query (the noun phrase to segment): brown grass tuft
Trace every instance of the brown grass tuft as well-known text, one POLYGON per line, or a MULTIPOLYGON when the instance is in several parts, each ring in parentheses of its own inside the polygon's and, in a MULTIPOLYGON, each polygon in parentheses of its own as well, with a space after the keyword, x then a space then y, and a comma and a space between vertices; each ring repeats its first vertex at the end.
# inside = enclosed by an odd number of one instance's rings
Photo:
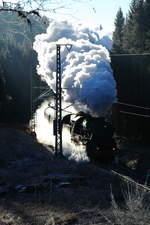
POLYGON ((127 224, 134 225, 150 225, 150 212, 149 214, 150 207, 147 201, 145 201, 146 199, 150 197, 149 193, 147 193, 143 190, 140 189, 138 185, 130 186, 132 185, 128 184, 126 189, 123 189, 123 194, 125 203, 125 207, 121 209, 115 199, 113 194, 111 194, 112 202, 112 210, 114 217, 115 223, 118 225, 129 225, 127 224))

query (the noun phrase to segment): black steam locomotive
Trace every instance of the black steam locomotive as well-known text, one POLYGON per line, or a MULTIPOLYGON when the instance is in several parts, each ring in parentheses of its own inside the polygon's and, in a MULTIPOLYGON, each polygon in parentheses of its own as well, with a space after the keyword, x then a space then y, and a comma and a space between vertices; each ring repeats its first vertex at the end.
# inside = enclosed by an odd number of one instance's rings
POLYGON ((90 159, 91 161, 105 163, 110 163, 113 159, 116 148, 116 144, 114 139, 113 136, 114 132, 112 126, 112 124, 103 117, 96 118, 91 116, 91 115, 81 112, 75 115, 73 114, 66 115, 63 119, 63 126, 67 126, 70 130, 71 136, 72 141, 78 145, 79 144, 83 144, 86 148, 87 155, 90 159))

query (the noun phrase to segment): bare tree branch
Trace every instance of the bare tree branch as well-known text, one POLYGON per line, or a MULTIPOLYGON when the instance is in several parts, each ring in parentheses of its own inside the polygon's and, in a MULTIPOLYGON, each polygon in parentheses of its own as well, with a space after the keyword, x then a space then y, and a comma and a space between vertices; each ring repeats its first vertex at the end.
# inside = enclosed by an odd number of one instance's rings
MULTIPOLYGON (((45 13, 49 13, 47 12, 54 14, 68 15, 75 18, 75 12, 70 13, 70 11, 74 10, 74 5, 79 3, 83 3, 90 4, 90 0, 18 0, 18 2, 16 3, 12 3, 11 0, 7 1, 2 0, 2 4, 0 7, 0 11, 5 11, 16 12, 20 18, 25 19, 28 24, 31 25, 31 21, 30 20, 29 15, 33 14, 39 17, 45 13), (68 11, 65 12, 61 11, 64 9, 68 11)), ((96 8, 93 8, 93 12, 95 9, 96 8)))

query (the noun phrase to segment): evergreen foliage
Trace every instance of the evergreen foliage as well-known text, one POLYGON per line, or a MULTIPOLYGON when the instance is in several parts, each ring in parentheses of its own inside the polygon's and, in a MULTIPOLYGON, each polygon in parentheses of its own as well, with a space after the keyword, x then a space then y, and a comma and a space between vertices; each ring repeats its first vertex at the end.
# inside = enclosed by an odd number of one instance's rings
POLYGON ((145 9, 144 13, 145 17, 145 29, 146 27, 145 32, 145 52, 150 52, 150 0, 146 0, 145 3, 145 9))
POLYGON ((116 28, 113 34, 113 50, 111 50, 115 53, 123 53, 123 38, 124 24, 124 20, 123 13, 120 7, 119 9, 116 16, 115 22, 115 26, 116 28))
POLYGON ((114 40, 113 47, 113 52, 118 53, 130 53, 134 54, 150 52, 150 0, 132 0, 130 6, 129 12, 128 13, 122 30, 122 34, 121 39, 122 37, 122 42, 118 43, 118 36, 116 39, 116 34, 120 28, 121 16, 119 18, 118 15, 119 13, 121 9, 120 8, 116 16, 115 25, 115 30, 113 34, 113 42, 114 40), (118 19, 120 22, 116 23, 118 19), (116 47, 117 44, 117 49, 116 47))
POLYGON ((34 40, 35 35, 46 31, 47 25, 48 24, 42 23, 42 19, 41 19, 35 15, 30 15, 31 27, 14 12, 9 12, 0 11, 0 28, 1 32, 0 39, 0 87, 2 88, 0 92, 0 115, 1 121, 5 121, 26 122, 30 120, 31 114, 31 108, 30 110, 31 102, 31 78, 38 80, 38 76, 36 74, 36 68, 37 60, 36 55, 32 48, 32 44, 34 40))

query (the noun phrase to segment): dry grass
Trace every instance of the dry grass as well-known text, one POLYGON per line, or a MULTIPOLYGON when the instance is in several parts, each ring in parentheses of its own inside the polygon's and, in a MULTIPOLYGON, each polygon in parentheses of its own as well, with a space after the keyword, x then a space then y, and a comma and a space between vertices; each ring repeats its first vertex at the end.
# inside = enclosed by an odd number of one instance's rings
POLYGON ((67 214, 60 217, 61 216, 53 217, 49 218, 46 222, 45 225, 69 225, 77 223, 79 218, 78 217, 76 214, 70 214, 72 213, 68 214, 67 214))
POLYGON ((50 187, 47 192, 35 190, 34 193, 13 193, 2 195, 0 197, 0 225, 4 224, 7 225, 44 225, 53 224, 57 225, 70 224, 83 224, 90 225, 98 222, 100 219, 95 210, 94 212, 95 207, 100 208, 107 208, 110 203, 110 193, 109 188, 111 183, 113 183, 113 177, 107 175, 95 166, 89 163, 78 163, 61 158, 56 158, 53 153, 40 144, 37 143, 35 139, 22 131, 10 128, 4 127, 0 131, 0 161, 4 162, 0 166, 0 174, 1 182, 8 184, 18 185, 19 184, 31 184, 36 181, 40 180, 41 177, 51 173, 66 174, 72 174, 85 177, 85 182, 72 185, 65 188, 50 187))
POLYGON ((35 190, 34 193, 12 193, 0 196, 0 225, 83 225, 125 225, 129 224, 138 225, 149 225, 150 218, 148 212, 148 207, 149 196, 142 193, 138 189, 130 188, 129 187, 124 189, 124 196, 120 193, 119 181, 114 177, 104 173, 101 169, 89 163, 78 163, 61 158, 62 159, 56 159, 53 154, 27 134, 22 131, 9 128, 0 129, 0 174, 1 182, 16 184, 29 184, 50 173, 71 174, 82 176, 86 178, 85 182, 66 187, 67 188, 54 188, 50 186, 49 190, 45 192, 43 191, 35 190), (123 208, 118 207, 118 202, 126 203, 123 208), (112 200, 111 196, 110 186, 112 186, 113 191, 112 200), (124 198, 124 202, 122 202, 122 195, 124 198), (111 209, 111 201, 113 206, 111 209))
POLYGON ((149 225, 150 223, 150 204, 149 206, 150 200, 150 193, 147 193, 136 185, 130 185, 128 184, 123 190, 124 201, 125 203, 122 209, 119 207, 112 193, 112 209, 115 220, 115 224, 120 225, 129 225, 127 224, 134 225, 149 225))

